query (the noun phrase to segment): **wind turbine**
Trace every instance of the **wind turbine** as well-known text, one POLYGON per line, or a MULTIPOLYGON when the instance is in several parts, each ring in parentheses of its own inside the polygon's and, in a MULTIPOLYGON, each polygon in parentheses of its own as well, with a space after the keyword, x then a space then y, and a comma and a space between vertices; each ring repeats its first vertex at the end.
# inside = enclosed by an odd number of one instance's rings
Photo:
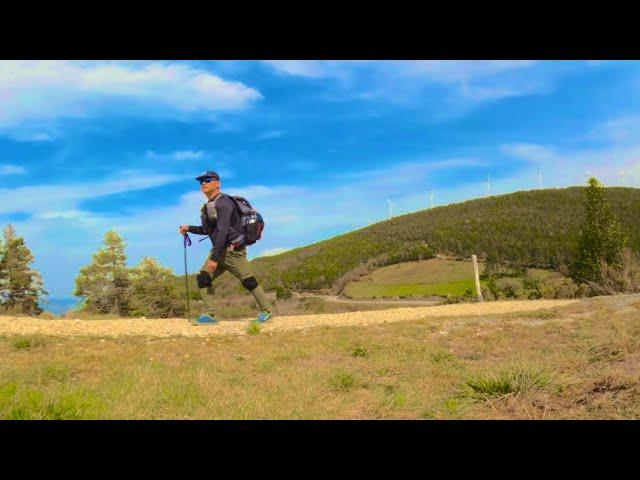
POLYGON ((623 171, 620 174, 620 182, 621 186, 625 186, 624 180, 627 172, 623 171))
POLYGON ((393 208, 395 205, 395 204, 391 202, 389 198, 387 198, 388 205, 389 211, 389 219, 391 219, 393 215, 393 208))
POLYGON ((540 167, 538 169, 538 188, 541 189, 542 189, 543 180, 542 171, 540 167))
POLYGON ((433 208, 433 190, 429 190, 430 206, 430 208, 433 208))
POLYGON ((487 196, 488 198, 491 194, 491 185, 490 176, 488 173, 487 180, 487 196))

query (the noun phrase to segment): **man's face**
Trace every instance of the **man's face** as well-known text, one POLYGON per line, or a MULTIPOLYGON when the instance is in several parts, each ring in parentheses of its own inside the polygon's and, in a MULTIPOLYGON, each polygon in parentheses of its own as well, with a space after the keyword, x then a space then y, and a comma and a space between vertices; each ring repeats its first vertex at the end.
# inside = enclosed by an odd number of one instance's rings
POLYGON ((201 186, 200 187, 203 194, 208 195, 220 188, 220 181, 215 180, 209 181, 205 181, 206 179, 201 182, 201 186))

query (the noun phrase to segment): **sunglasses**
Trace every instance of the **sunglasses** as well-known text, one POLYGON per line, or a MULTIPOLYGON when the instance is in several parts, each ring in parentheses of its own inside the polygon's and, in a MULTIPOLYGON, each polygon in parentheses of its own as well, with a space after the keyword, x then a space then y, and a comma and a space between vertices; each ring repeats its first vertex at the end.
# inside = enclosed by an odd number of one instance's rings
POLYGON ((210 178, 208 179, 203 179, 198 182, 202 185, 203 184, 212 183, 210 182, 216 181, 216 179, 210 178))

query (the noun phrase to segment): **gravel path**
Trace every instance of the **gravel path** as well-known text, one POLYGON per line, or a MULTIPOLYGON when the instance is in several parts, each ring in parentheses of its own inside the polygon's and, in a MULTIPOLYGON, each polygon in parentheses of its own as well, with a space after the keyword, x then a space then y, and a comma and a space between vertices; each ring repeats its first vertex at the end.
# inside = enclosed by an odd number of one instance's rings
MULTIPOLYGON (((0 335, 30 335, 35 334, 61 336, 115 337, 128 335, 153 337, 227 335, 244 335, 248 326, 252 319, 233 321, 222 321, 218 324, 205 326, 193 326, 183 319, 139 319, 85 320, 61 319, 47 320, 28 317, 0 317, 0 335)), ((321 326, 362 326, 424 319, 430 317, 473 316, 531 311, 563 306, 578 302, 578 300, 532 300, 528 301, 504 301, 447 305, 428 307, 402 308, 373 311, 275 317, 262 327, 264 332, 303 329, 321 326)))

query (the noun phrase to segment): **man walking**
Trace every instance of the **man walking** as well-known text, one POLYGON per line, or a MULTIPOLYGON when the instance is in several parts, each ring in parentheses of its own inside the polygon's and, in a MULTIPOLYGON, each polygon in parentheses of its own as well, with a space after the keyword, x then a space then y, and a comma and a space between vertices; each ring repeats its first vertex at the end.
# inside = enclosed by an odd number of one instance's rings
POLYGON ((227 271, 239 279, 244 287, 252 293, 261 311, 257 318, 257 322, 265 322, 272 316, 269 301, 262 287, 255 278, 252 268, 248 261, 241 220, 234 200, 220 191, 220 177, 215 171, 208 171, 195 179, 199 182, 202 193, 208 198, 201 210, 201 226, 181 225, 178 229, 183 236, 187 232, 210 237, 213 247, 205 262, 197 276, 197 282, 205 308, 204 314, 197 320, 196 324, 218 323, 214 310, 214 290, 212 285, 214 280, 227 271))

